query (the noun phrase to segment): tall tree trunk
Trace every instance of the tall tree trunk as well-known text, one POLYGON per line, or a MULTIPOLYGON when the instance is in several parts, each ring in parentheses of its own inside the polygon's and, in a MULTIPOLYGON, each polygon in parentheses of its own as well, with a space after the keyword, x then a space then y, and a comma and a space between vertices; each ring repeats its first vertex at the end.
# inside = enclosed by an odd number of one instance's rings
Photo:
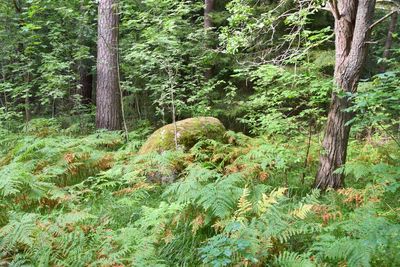
MULTIPOLYGON (((390 22, 387 36, 384 49, 383 56, 384 59, 388 59, 390 56, 390 51, 392 47, 393 41, 393 35, 395 32, 397 24, 398 16, 398 12, 394 12, 391 16, 391 20, 390 22)), ((385 62, 383 62, 380 68, 381 73, 382 72, 385 72, 386 68, 385 62)))
POLYGON ((119 85, 118 63, 118 12, 117 10, 118 0, 100 0, 98 10, 98 40, 97 63, 97 90, 96 101, 97 105, 96 120, 97 129, 120 130, 121 128, 121 120, 122 116, 119 85))
MULTIPOLYGON (((210 15, 213 11, 214 9, 214 0, 205 0, 204 15, 204 28, 208 36, 209 31, 212 29, 213 25, 212 19, 210 15)), ((213 72, 213 68, 212 66, 206 70, 204 74, 205 79, 208 80, 212 77, 213 72)))
POLYGON ((356 1, 350 0, 334 0, 330 1, 333 14, 335 18, 335 34, 336 58, 334 79, 338 89, 333 92, 327 123, 325 135, 322 146, 323 150, 320 157, 320 166, 315 181, 315 187, 319 188, 324 190, 328 188, 339 188, 344 186, 344 174, 341 172, 335 173, 336 170, 344 165, 346 160, 350 128, 349 121, 353 118, 353 114, 344 111, 351 106, 351 102, 346 94, 356 92, 361 70, 367 55, 367 43, 372 22, 375 6, 375 0, 360 0, 356 1))
POLYGON ((83 65, 86 63, 80 63, 82 64, 79 68, 79 73, 81 89, 82 101, 83 104, 88 105, 92 103, 92 98, 93 80, 93 76, 90 72, 90 71, 86 65, 83 65))

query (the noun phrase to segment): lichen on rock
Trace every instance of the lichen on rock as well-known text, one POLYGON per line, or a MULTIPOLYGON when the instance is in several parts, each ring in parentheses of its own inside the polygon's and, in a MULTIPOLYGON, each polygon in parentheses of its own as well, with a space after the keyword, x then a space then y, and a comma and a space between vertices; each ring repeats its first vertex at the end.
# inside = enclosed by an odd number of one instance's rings
MULTIPOLYGON (((196 117, 178 121, 176 123, 176 133, 178 148, 185 150, 189 149, 199 141, 205 139, 223 140, 222 139, 226 130, 222 123, 218 119, 211 117, 196 117)), ((147 140, 138 152, 142 154, 155 151, 160 152, 175 149, 175 128, 174 124, 168 124, 155 131, 147 140)))

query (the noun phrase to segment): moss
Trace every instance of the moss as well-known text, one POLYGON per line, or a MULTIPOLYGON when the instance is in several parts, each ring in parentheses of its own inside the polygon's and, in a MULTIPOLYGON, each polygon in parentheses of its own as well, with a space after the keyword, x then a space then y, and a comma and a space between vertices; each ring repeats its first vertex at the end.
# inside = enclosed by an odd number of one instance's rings
MULTIPOLYGON (((205 139, 221 140, 225 132, 225 128, 221 122, 217 119, 212 117, 197 117, 195 118, 191 118, 176 122, 178 146, 183 149, 186 150, 190 148, 200 140, 205 139)), ((149 152, 156 151, 160 152, 162 151, 175 149, 175 144, 174 139, 175 133, 174 128, 174 124, 168 124, 155 131, 148 139, 139 152, 141 155, 149 152)))

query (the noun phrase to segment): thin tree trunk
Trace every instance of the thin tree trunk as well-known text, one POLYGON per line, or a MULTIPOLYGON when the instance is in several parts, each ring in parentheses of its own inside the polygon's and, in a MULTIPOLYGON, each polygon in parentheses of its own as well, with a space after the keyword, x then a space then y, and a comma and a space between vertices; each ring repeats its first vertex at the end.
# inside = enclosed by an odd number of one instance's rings
MULTIPOLYGON (((8 107, 7 94, 5 90, 3 91, 4 103, 2 101, 2 105, 4 106, 6 114, 8 111, 8 107)), ((2 66, 2 81, 5 82, 6 80, 6 74, 4 68, 4 66, 2 66)))
MULTIPOLYGON (((214 10, 214 0, 205 0, 204 15, 204 29, 205 29, 207 34, 212 29, 213 25, 212 19, 210 15, 214 10)), ((206 70, 204 74, 205 79, 208 80, 212 77, 213 72, 213 68, 212 66, 206 70)))
MULTIPOLYGON (((28 88, 25 94, 25 100, 24 98, 25 103, 24 108, 25 106, 25 118, 27 124, 31 119, 30 101, 29 95, 30 93, 28 88)), ((30 77, 29 72, 25 74, 25 82, 28 87, 30 82, 30 77)))
MULTIPOLYGON (((398 16, 398 12, 394 12, 391 16, 391 20, 390 22, 387 36, 384 49, 383 56, 384 59, 388 59, 390 56, 390 54, 393 42, 393 35, 395 32, 397 24, 398 16)), ((385 72, 386 68, 385 62, 383 62, 380 68, 381 73, 382 72, 385 72)))
POLYGON ((210 15, 212 11, 213 13, 214 7, 214 0, 205 0, 204 17, 204 27, 205 29, 209 29, 213 27, 213 24, 211 16, 210 15))
MULTIPOLYGON (((29 96, 30 94, 29 89, 28 88, 24 95, 23 97, 24 98, 20 100, 24 102, 24 107, 26 126, 28 123, 31 119, 30 100, 29 96)), ((20 2, 16 0, 13 0, 15 11, 18 16, 20 16, 22 12, 22 7, 20 2)), ((24 51, 24 44, 20 41, 17 46, 17 53, 23 55, 24 51)), ((24 79, 23 77, 25 85, 28 87, 31 79, 30 75, 28 70, 25 74, 24 79)), ((24 20, 21 18, 19 18, 19 28, 22 28, 24 24, 24 20)))
MULTIPOLYGON (((93 93, 94 80, 94 76, 92 72, 93 63, 92 60, 87 58, 88 59, 82 59, 78 61, 79 83, 81 87, 79 92, 82 97, 81 104, 88 105, 94 102, 92 97, 93 93)), ((95 52, 95 43, 90 40, 85 36, 84 31, 84 26, 79 31, 79 35, 80 45, 89 47, 90 54, 96 57, 95 52)), ((85 0, 80 0, 80 11, 82 15, 86 12, 85 0)), ((80 23, 84 23, 82 20, 80 23)))
POLYGON ((352 105, 347 94, 356 92, 361 70, 367 55, 367 43, 372 22, 375 5, 375 0, 361 0, 357 1, 349 0, 344 0, 334 1, 330 1, 335 20, 335 44, 336 48, 335 79, 338 89, 333 91, 332 99, 325 132, 325 136, 322 144, 323 148, 320 158, 320 166, 315 181, 315 187, 319 188, 324 190, 328 188, 339 188, 344 186, 344 176, 343 172, 335 172, 344 165, 346 161, 347 151, 350 129, 349 121, 353 118, 353 114, 344 111, 352 105))
POLYGON ((97 90, 96 101, 97 105, 96 120, 96 125, 98 129, 118 130, 122 129, 121 120, 122 116, 118 75, 118 23, 117 0, 100 0, 99 3, 98 14, 98 41, 97 64, 97 90))
POLYGON ((304 163, 304 170, 302 174, 301 175, 301 184, 304 184, 305 181, 306 169, 308 165, 310 151, 312 138, 312 121, 310 121, 309 124, 309 133, 306 152, 304 163))
POLYGON ((88 67, 82 62, 80 67, 79 68, 80 83, 81 87, 82 103, 86 105, 91 104, 92 102, 93 79, 93 75, 89 72, 88 67))

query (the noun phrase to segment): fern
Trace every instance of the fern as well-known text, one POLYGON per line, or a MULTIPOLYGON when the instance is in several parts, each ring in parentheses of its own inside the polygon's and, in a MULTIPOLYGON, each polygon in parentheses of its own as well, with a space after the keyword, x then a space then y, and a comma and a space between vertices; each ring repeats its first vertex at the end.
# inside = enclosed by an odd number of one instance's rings
POLYGON ((247 213, 252 210, 252 204, 248 199, 248 198, 250 194, 249 190, 246 186, 243 190, 243 192, 239 200, 237 205, 238 207, 234 214, 234 218, 235 217, 238 219, 242 217, 247 213))
POLYGON ((288 267, 311 267, 316 266, 312 261, 311 262, 308 255, 299 255, 298 253, 294 252, 285 251, 274 257, 274 264, 275 266, 288 267))
POLYGON ((0 245, 0 251, 4 251, 9 252, 16 250, 25 246, 30 248, 34 242, 33 236, 37 230, 36 221, 39 215, 30 213, 23 214, 11 213, 11 219, 9 223, 5 226, 0 229, 0 238, 1 236, 0 245))
POLYGON ((311 204, 301 204, 300 207, 292 211, 291 214, 296 217, 300 219, 305 219, 312 211, 313 205, 311 204))
POLYGON ((262 201, 261 199, 258 203, 258 210, 259 214, 263 214, 263 213, 267 212, 268 209, 274 205, 272 204, 277 204, 279 199, 283 198, 287 188, 277 188, 279 189, 274 189, 268 196, 265 194, 262 195, 262 201))
POLYGON ((237 174, 233 174, 226 177, 222 177, 217 179, 215 183, 211 183, 202 188, 197 204, 203 207, 206 211, 210 210, 215 217, 224 218, 232 213, 234 207, 240 197, 241 189, 238 185, 243 182, 241 175, 237 174))
MULTIPOLYGON (((97 132, 88 136, 75 136, 45 122, 24 136, 15 135, 3 144, 0 139, 0 265, 23 266, 29 265, 48 266, 218 266, 248 265, 273 266, 335 266, 343 263, 349 266, 400 266, 398 210, 398 165, 395 160, 399 152, 393 149, 388 156, 374 147, 373 155, 358 156, 354 150, 352 157, 360 168, 345 168, 349 175, 357 176, 359 184, 353 184, 351 179, 347 188, 322 194, 299 183, 299 174, 304 173, 303 160, 298 155, 300 137, 294 141, 280 142, 277 136, 273 143, 265 138, 251 138, 231 132, 226 134, 227 145, 211 140, 202 140, 188 152, 174 151, 137 155, 136 150, 143 137, 138 131, 130 135, 138 140, 125 145, 120 133, 97 132)), ((311 161, 309 169, 316 167, 311 161)))
POLYGON ((318 241, 314 244, 312 249, 317 252, 318 257, 323 258, 325 257, 336 262, 344 260, 351 266, 370 266, 377 256, 384 254, 386 250, 391 249, 394 243, 399 243, 400 239, 397 233, 400 229, 400 225, 394 225, 383 218, 376 218, 372 212, 366 212, 366 207, 357 210, 353 217, 342 222, 338 222, 325 229, 326 233, 318 237, 318 241), (346 237, 338 237, 334 234, 343 231, 346 233, 346 237))

